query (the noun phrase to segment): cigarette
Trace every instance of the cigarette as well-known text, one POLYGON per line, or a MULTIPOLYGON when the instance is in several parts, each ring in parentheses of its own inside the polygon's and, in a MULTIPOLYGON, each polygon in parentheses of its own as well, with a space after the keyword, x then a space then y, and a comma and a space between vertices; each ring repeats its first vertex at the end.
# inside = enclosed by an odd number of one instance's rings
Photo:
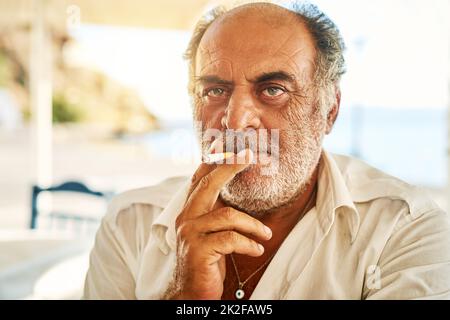
POLYGON ((222 161, 235 155, 233 152, 226 152, 222 153, 219 153, 209 154, 205 156, 204 157, 203 162, 210 164, 222 161))

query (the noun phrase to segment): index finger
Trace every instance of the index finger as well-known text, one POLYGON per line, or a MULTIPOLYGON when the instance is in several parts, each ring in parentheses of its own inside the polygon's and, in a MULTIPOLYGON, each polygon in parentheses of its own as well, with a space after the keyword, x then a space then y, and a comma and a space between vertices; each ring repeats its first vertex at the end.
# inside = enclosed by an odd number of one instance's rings
MULTIPOLYGON (((202 162, 192 177, 190 189, 189 188, 187 199, 188 199, 190 195, 197 185, 201 178, 202 178, 216 168, 216 164, 213 162, 210 163, 206 162, 202 162)), ((220 137, 214 140, 210 145, 208 150, 206 153, 207 155, 212 153, 213 155, 217 152, 221 152, 223 151, 223 147, 222 138, 220 137)))
POLYGON ((191 181, 191 185, 188 192, 187 198, 189 198, 191 194, 199 182, 201 178, 202 178, 214 170, 217 166, 215 163, 210 164, 202 162, 192 176, 191 181))
POLYGON ((216 201, 223 186, 234 178, 236 174, 237 174, 246 168, 252 162, 253 154, 250 149, 244 149, 236 155, 233 163, 227 164, 217 165, 217 167, 209 173, 201 178, 191 195, 186 204, 185 211, 190 218, 194 218, 211 211, 216 201), (242 161, 242 159, 249 159, 246 161, 242 161))

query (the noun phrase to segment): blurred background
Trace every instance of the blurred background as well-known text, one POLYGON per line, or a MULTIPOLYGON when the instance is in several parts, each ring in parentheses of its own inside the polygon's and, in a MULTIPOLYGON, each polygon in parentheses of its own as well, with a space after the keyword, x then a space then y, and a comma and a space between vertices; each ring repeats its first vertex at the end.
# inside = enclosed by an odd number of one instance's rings
MULTIPOLYGON (((170 176, 191 174, 199 162, 192 126, 190 103, 187 93, 187 64, 182 58, 195 22, 205 12, 220 3, 230 5, 236 1, 180 0, 96 0, 0 0, 0 299, 80 299, 95 231, 111 197, 125 190, 154 184, 170 176)), ((338 24, 346 43, 347 74, 343 77, 341 110, 335 128, 324 144, 329 151, 352 155, 410 183, 421 186, 448 212, 450 195, 449 180, 450 65, 449 42, 450 3, 446 0, 339 0, 312 0, 338 24)))

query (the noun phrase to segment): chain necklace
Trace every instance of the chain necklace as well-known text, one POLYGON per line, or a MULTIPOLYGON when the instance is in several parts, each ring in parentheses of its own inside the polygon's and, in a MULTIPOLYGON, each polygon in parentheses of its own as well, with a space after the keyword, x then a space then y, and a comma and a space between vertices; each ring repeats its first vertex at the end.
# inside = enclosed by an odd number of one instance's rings
MULTIPOLYGON (((235 292, 235 297, 239 300, 243 299, 245 295, 245 290, 244 292, 243 288, 248 281, 262 269, 270 262, 275 255, 277 251, 275 251, 262 265, 243 281, 241 281, 235 260, 233 254, 230 254, 238 282, 238 287, 235 292)), ((302 213, 300 217, 302 217, 306 213, 308 208, 311 204, 313 199, 315 199, 316 188, 315 188, 308 202, 304 208, 302 213)))
POLYGON ((238 288, 235 292, 235 297, 240 300, 240 299, 244 298, 245 294, 245 292, 243 289, 244 285, 256 274, 265 266, 269 263, 269 262, 274 256, 276 252, 275 250, 275 253, 271 255, 271 257, 267 260, 255 271, 246 279, 243 281, 241 281, 233 255, 232 253, 231 255, 231 259, 234 267, 238 282, 238 288))

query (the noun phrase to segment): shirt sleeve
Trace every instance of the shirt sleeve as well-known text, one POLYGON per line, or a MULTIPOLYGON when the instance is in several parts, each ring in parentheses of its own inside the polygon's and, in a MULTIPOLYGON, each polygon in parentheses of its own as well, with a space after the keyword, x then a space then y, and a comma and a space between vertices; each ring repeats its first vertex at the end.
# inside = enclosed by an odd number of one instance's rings
POLYGON ((450 299, 450 220, 446 213, 435 208, 415 219, 407 212, 400 218, 380 257, 378 265, 373 267, 373 273, 365 280, 371 283, 366 283, 363 297, 367 299, 450 299))
POLYGON ((131 209, 129 208, 118 213, 116 221, 112 221, 111 216, 105 216, 97 233, 95 243, 90 255, 89 267, 85 282, 83 299, 107 299, 111 300, 126 299, 136 299, 135 294, 135 278, 133 270, 137 255, 137 251, 136 242, 133 238, 133 234, 136 234, 136 220, 131 209))

